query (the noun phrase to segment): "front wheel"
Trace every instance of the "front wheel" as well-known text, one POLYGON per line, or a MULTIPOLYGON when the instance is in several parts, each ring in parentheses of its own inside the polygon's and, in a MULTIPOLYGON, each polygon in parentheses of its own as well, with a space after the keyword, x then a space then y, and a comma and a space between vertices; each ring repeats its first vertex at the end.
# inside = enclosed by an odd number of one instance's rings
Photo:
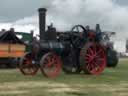
POLYGON ((50 53, 46 53, 42 58, 40 62, 40 68, 43 75, 49 78, 53 78, 57 77, 60 73, 62 68, 62 65, 61 60, 59 56, 52 52, 48 52, 50 53))

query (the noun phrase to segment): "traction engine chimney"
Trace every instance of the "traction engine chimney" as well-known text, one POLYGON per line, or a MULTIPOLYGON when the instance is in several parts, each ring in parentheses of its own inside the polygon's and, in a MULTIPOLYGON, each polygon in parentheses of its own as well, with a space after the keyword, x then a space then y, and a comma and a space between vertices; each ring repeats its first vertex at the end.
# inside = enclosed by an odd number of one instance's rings
POLYGON ((43 40, 45 40, 45 33, 46 19, 46 13, 47 9, 44 8, 40 8, 38 9, 39 13, 39 27, 40 35, 39 33, 40 37, 40 41, 43 40))

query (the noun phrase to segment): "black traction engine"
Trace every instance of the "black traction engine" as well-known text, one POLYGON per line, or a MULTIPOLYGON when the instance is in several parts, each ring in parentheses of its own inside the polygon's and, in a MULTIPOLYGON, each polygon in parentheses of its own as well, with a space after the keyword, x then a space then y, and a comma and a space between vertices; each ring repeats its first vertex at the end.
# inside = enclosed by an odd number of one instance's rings
POLYGON ((40 67, 42 73, 47 77, 53 78, 58 76, 62 69, 65 73, 79 73, 82 71, 86 73, 94 75, 98 75, 102 73, 107 65, 107 47, 101 42, 102 40, 102 34, 99 23, 96 25, 96 29, 94 30, 90 29, 89 26, 76 25, 70 30, 66 32, 57 32, 55 27, 53 27, 53 24, 49 25, 47 30, 45 30, 46 26, 46 11, 48 11, 44 8, 40 8, 39 11, 39 17, 40 41, 35 38, 33 40, 28 46, 31 46, 31 51, 27 53, 24 57, 20 59, 19 66, 21 72, 25 75, 35 75, 40 67))

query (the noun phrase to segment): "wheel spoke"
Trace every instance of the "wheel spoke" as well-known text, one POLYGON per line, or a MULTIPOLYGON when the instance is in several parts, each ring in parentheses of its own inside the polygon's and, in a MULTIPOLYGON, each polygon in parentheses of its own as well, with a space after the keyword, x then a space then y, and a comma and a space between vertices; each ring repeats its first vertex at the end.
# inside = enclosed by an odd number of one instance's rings
POLYGON ((93 51, 90 47, 88 50, 89 50, 90 55, 94 55, 93 51))
POLYGON ((78 33, 79 31, 79 27, 76 27, 77 31, 78 33))
POLYGON ((104 50, 101 49, 99 49, 97 53, 98 55, 104 50))
POLYGON ((87 57, 85 58, 90 58, 92 56, 89 54, 84 55, 87 57))

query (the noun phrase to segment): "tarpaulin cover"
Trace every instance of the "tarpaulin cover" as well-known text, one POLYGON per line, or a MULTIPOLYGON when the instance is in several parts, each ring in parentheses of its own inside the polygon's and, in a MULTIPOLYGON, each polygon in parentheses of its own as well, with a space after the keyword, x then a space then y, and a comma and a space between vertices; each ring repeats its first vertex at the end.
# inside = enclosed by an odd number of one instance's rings
POLYGON ((0 43, 11 43, 16 44, 14 43, 23 44, 25 43, 17 37, 15 33, 16 32, 10 31, 1 31, 0 34, 0 43))

